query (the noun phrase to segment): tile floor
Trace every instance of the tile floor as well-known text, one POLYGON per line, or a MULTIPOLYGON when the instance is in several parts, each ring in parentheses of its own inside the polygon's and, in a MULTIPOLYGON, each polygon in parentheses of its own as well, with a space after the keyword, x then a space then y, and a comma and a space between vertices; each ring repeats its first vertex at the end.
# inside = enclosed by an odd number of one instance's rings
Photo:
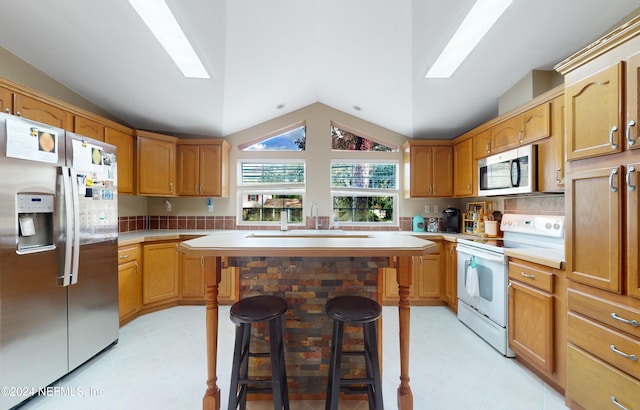
MULTIPOLYGON (((142 316, 121 328, 119 344, 78 369, 57 383, 49 396, 33 398, 19 410, 70 410, 81 409, 138 410, 143 409, 200 410, 206 379, 204 317, 205 308, 201 306, 181 306, 142 316)), ((538 409, 543 410, 565 409, 563 397, 514 360, 502 356, 457 320, 454 313, 443 307, 411 307, 411 352, 410 373, 415 409, 492 409, 538 409)), ((383 391, 386 409, 396 409, 396 390, 399 384, 398 319, 397 308, 386 306, 383 310, 383 391)), ((219 385, 221 392, 222 408, 226 408, 232 351, 233 327, 228 318, 229 307, 220 307, 221 338, 219 345, 219 385)), ((323 401, 301 401, 292 403, 292 409, 309 410, 325 408, 323 401)), ((341 403, 341 409, 368 409, 367 403, 350 401, 341 403)), ((250 402, 250 410, 272 408, 268 402, 250 402)))

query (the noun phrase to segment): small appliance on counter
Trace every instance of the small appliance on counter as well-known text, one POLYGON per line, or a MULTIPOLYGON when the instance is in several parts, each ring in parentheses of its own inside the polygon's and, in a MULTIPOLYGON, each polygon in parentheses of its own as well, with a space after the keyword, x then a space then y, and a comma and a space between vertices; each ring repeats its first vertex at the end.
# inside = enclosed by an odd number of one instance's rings
POLYGON ((431 217, 427 218, 427 232, 434 233, 440 232, 441 230, 441 218, 435 217, 431 217))
POLYGON ((414 233, 415 232, 424 232, 425 230, 425 219, 419 214, 417 214, 417 215, 413 217, 413 222, 412 224, 414 233))
POLYGON ((461 224, 460 210, 452 207, 447 207, 443 212, 443 231, 451 233, 459 233, 461 224))

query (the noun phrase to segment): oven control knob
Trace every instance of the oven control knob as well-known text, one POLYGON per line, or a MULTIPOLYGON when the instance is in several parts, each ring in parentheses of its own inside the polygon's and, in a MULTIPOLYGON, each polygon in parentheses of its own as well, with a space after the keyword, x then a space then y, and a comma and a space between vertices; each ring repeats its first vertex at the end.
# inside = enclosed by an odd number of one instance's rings
POLYGON ((553 226, 553 227, 555 230, 559 230, 560 228, 560 224, 556 222, 553 226))
POLYGON ((551 229, 552 225, 550 222, 548 222, 545 224, 545 228, 547 229, 551 229))

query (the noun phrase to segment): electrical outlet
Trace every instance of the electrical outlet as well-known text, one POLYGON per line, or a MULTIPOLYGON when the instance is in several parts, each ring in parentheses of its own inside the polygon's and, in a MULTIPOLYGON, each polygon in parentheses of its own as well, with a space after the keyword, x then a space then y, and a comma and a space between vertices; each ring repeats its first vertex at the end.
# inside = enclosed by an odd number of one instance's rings
POLYGON ((429 214, 430 212, 430 205, 425 205, 425 206, 424 210, 425 214, 429 214))
POLYGON ((434 205, 434 213, 438 214, 437 213, 439 212, 439 208, 438 205, 434 205))

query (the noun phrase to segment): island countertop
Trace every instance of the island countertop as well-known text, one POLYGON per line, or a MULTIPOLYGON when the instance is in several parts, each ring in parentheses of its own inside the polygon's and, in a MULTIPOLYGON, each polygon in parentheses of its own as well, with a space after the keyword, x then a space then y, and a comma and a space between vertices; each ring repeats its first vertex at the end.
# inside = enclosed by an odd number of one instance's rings
POLYGON ((438 248, 434 242, 413 236, 396 232, 376 231, 335 231, 294 230, 290 231, 227 231, 185 241, 180 244, 181 252, 195 256, 289 256, 293 257, 328 256, 344 256, 348 257, 361 256, 422 256, 433 252, 438 248))

